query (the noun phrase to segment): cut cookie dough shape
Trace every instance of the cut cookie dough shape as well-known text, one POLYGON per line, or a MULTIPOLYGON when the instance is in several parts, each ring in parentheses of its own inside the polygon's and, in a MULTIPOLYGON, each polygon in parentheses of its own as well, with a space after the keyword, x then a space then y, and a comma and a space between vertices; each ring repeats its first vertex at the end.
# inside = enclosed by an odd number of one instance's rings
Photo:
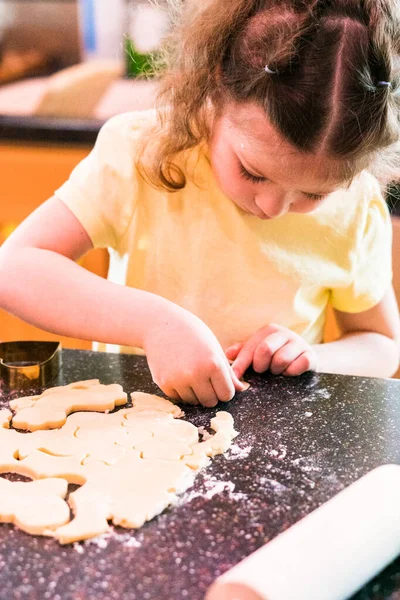
POLYGON ((102 430, 102 433, 108 432, 112 427, 118 428, 125 423, 125 413, 130 409, 122 409, 112 414, 96 412, 80 412, 69 415, 66 422, 62 427, 62 432, 66 434, 72 434, 79 438, 78 431, 81 432, 83 429, 88 431, 92 430, 95 431, 102 430))
MULTIPOLYGON (((150 410, 147 411, 142 408, 138 409, 136 405, 131 409, 126 410, 125 415, 125 426, 130 435, 131 443, 131 447, 139 451, 144 459, 157 458, 168 460, 180 460, 183 456, 192 454, 192 445, 197 444, 199 436, 197 427, 186 421, 182 421, 173 417, 173 412, 157 411, 153 409, 154 405, 153 400, 150 400, 150 410)), ((159 408, 163 408, 162 404, 159 408)))
POLYGON ((123 456, 125 451, 113 441, 113 437, 107 437, 107 435, 87 438, 82 439, 77 436, 78 431, 73 435, 68 435, 62 430, 37 431, 33 432, 29 435, 20 434, 18 445, 18 458, 22 460, 28 457, 37 450, 43 453, 57 457, 79 457, 81 461, 89 454, 96 459, 111 464, 117 461, 123 456))
POLYGON ((173 415, 174 418, 180 418, 184 415, 183 411, 176 405, 170 401, 155 395, 141 392, 135 392, 131 394, 132 403, 135 409, 140 410, 145 410, 146 412, 154 410, 158 412, 165 412, 173 415))
POLYGON ((192 450, 189 444, 182 440, 174 440, 166 435, 157 435, 134 445, 134 449, 140 453, 141 458, 146 460, 151 459, 163 459, 167 461, 180 461, 185 456, 192 454, 192 450))
MULTIPOLYGON (((139 426, 132 423, 133 427, 125 428, 124 426, 126 422, 125 416, 131 409, 124 409, 112 414, 90 413, 76 413, 68 417, 67 422, 60 431, 65 434, 73 432, 78 441, 84 444, 91 457, 110 464, 122 457, 124 453, 124 449, 132 449, 136 443, 146 440, 153 435, 151 431, 143 426, 139 426)), ((173 420, 171 414, 166 416, 173 420)), ((142 410, 141 415, 147 414, 142 410)))
POLYGON ((73 435, 65 435, 59 430, 38 430, 28 435, 24 434, 20 434, 18 445, 18 459, 23 459, 36 450, 38 450, 56 456, 62 456, 85 455, 86 451, 85 444, 79 439, 73 435))
POLYGON ((177 461, 181 460, 185 456, 191 455, 193 451, 192 446, 198 443, 199 436, 197 427, 188 422, 173 419, 166 422, 155 422, 153 426, 149 423, 147 424, 153 435, 144 440, 135 442, 133 446, 136 450, 140 452, 143 459, 158 459, 177 461))
POLYGON ((51 534, 53 530, 68 522, 70 518, 70 510, 68 505, 63 499, 67 495, 68 486, 67 481, 60 479, 51 479, 29 482, 10 482, 0 477, 0 521, 14 524, 24 531, 31 534, 51 534))
POLYGON ((66 421, 67 415, 76 411, 87 411, 91 410, 104 412, 112 410, 117 406, 125 404, 127 400, 127 395, 119 384, 103 385, 96 380, 91 380, 49 389, 39 396, 34 396, 17 399, 10 402, 10 407, 17 412, 12 421, 13 427, 23 430, 33 431, 44 429, 60 428, 66 421))
POLYGON ((14 469, 9 471, 27 476, 33 479, 60 478, 67 480, 69 484, 83 485, 86 481, 86 475, 83 464, 87 455, 75 456, 55 456, 39 451, 34 451, 24 459, 17 462, 14 469))

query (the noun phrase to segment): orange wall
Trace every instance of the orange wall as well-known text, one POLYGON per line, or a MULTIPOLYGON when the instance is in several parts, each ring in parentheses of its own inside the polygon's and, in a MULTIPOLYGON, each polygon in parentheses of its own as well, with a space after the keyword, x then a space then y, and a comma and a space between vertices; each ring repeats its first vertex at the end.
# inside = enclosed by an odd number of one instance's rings
MULTIPOLYGON (((0 227, 0 244, 14 227, 43 202, 53 195, 54 191, 67 179, 74 166, 88 154, 90 147, 73 147, 57 146, 45 147, 38 145, 29 145, 5 144, 0 146, 0 177, 2 190, 1 194, 0 227)), ((87 349, 91 348, 91 343, 51 334, 36 328, 5 312, 0 310, 0 341, 25 340, 29 339, 42 340, 61 340, 64 347, 87 349)), ((106 251, 100 250, 95 250, 87 254, 82 262, 83 266, 100 275, 105 276, 107 271, 108 259, 106 251)))

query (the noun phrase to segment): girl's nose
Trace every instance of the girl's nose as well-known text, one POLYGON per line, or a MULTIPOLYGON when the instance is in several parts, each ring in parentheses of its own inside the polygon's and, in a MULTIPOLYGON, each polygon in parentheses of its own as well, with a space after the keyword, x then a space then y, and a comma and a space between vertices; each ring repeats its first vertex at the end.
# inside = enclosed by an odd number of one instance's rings
POLYGON ((282 190, 277 187, 273 188, 269 187, 269 189, 263 193, 255 197, 255 202, 260 209, 268 216, 271 218, 276 218, 285 214, 288 212, 290 205, 288 194, 283 190, 282 190))

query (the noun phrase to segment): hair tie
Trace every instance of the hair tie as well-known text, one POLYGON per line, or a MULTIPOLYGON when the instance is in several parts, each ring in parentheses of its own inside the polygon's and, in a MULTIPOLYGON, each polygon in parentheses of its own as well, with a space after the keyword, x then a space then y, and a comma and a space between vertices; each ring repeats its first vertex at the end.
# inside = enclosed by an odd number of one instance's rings
POLYGON ((379 81, 377 84, 377 86, 382 87, 387 87, 391 88, 392 87, 392 83, 389 81, 379 81))
POLYGON ((277 69, 276 71, 271 70, 268 66, 269 65, 265 65, 264 69, 266 73, 271 74, 278 74, 278 73, 277 69))

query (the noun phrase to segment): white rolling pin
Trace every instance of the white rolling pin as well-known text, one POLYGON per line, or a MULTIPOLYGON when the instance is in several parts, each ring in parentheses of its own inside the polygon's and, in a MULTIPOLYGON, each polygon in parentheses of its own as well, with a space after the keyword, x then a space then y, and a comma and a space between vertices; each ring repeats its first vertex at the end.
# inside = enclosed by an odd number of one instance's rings
POLYGON ((214 582, 206 595, 206 600, 344 600, 350 597, 394 559, 400 552, 400 465, 384 465, 373 470, 238 564, 214 582))

